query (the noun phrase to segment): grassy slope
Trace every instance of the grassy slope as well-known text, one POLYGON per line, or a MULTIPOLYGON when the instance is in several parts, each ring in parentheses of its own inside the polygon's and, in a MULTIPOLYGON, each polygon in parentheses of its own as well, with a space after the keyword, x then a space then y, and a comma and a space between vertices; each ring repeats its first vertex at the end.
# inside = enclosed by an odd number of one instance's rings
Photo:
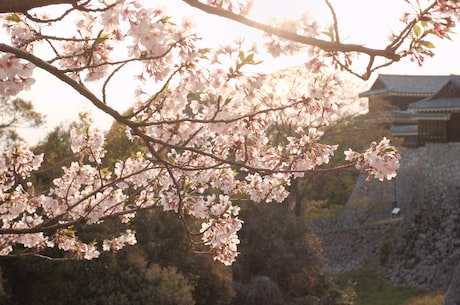
POLYGON ((380 279, 376 273, 368 269, 361 269, 344 273, 337 276, 339 282, 351 280, 355 285, 355 290, 357 294, 355 305, 422 305, 443 305, 444 294, 434 293, 421 289, 409 287, 395 287, 380 279))
POLYGON ((414 298, 412 298, 402 304, 403 305, 440 305, 444 304, 445 296, 443 293, 434 292, 432 293, 414 298))

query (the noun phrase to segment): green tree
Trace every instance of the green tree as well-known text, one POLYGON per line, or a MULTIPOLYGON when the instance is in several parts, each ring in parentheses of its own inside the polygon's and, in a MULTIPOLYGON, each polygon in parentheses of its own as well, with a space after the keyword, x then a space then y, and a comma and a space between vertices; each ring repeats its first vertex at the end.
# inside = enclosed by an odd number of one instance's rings
POLYGON ((245 221, 245 225, 241 233, 241 254, 233 269, 236 281, 243 283, 250 283, 252 278, 256 276, 265 276, 278 285, 283 295, 291 299, 307 295, 321 295, 323 291, 324 279, 321 269, 321 249, 319 240, 311 231, 310 226, 303 216, 296 216, 287 205, 273 204, 261 204, 255 206, 247 207, 242 210, 242 216, 245 221))
POLYGON ((4 144, 14 142, 22 139, 18 132, 18 129, 23 128, 35 128, 40 126, 44 123, 45 117, 44 115, 37 112, 34 108, 33 103, 19 98, 9 99, 2 96, 0 99, 0 138, 4 144))
POLYGON ((277 284, 270 280, 270 278, 262 276, 256 276, 251 279, 243 304, 248 305, 283 305, 283 299, 279 288, 277 284))
POLYGON ((138 240, 138 246, 142 247, 146 257, 151 261, 166 267, 175 267, 190 280, 191 285, 194 287, 193 295, 197 305, 222 305, 230 303, 234 294, 232 283, 232 274, 230 268, 223 265, 215 261, 205 253, 201 254, 196 254, 183 229, 183 225, 174 213, 167 213, 157 210, 153 210, 140 214, 135 222, 135 227, 138 240))
POLYGON ((123 251, 116 255, 106 255, 99 261, 86 262, 82 261, 46 261, 36 258, 27 258, 19 260, 10 260, 5 266, 6 275, 13 285, 14 304, 31 304, 56 305, 60 304, 77 305, 83 304, 94 305, 125 305, 132 304, 195 305, 192 294, 193 288, 186 277, 173 267, 162 267, 157 264, 148 265, 141 253, 136 253, 137 249, 130 249, 129 252, 123 251))
POLYGON ((70 127, 61 124, 53 129, 46 137, 45 139, 37 144, 34 149, 35 152, 43 152, 45 156, 41 170, 34 173, 35 186, 38 191, 42 191, 51 185, 53 179, 62 174, 62 166, 67 166, 75 158, 73 153, 71 150, 71 143, 69 135, 69 131, 70 127))

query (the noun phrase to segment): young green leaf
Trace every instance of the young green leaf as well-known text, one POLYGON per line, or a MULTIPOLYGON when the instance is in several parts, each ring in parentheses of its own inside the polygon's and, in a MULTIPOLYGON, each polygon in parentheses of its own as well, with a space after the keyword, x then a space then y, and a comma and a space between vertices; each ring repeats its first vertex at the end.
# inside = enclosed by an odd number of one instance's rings
POLYGON ((16 13, 15 13, 13 14, 12 14, 6 17, 7 20, 11 22, 15 22, 17 23, 21 22, 21 20, 20 16, 16 13))
POLYGON ((421 33, 421 29, 419 25, 415 24, 413 28, 414 35, 418 38, 420 37, 421 33))
POLYGON ((435 48, 435 45, 429 41, 421 41, 421 43, 424 47, 432 49, 433 48, 435 48))

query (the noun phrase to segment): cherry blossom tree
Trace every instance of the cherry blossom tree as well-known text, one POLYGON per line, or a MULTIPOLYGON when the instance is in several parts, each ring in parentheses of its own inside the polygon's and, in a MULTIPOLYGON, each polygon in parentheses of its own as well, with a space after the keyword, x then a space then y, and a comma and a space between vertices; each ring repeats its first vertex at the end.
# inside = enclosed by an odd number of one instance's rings
MULTIPOLYGON (((250 68, 263 60, 262 47, 239 41, 213 49, 203 47, 191 18, 176 20, 163 8, 150 6, 138 0, 25 0, 20 1, 0 1, 2 23, 10 38, 10 43, 0 43, 0 91, 3 96, 14 96, 34 85, 32 70, 42 69, 69 86, 126 128, 130 139, 144 148, 132 157, 118 161, 112 169, 102 166, 105 153, 103 133, 91 127, 73 129, 71 148, 79 159, 64 167, 64 175, 55 178, 48 192, 37 193, 29 178, 46 156, 33 154, 24 142, 12 148, 2 148, 0 156, 0 255, 40 254, 43 249, 56 248, 77 259, 92 259, 98 257, 101 251, 114 251, 136 243, 135 232, 129 229, 129 221, 141 210, 159 208, 176 213, 197 251, 206 251, 225 264, 231 264, 237 255, 238 235, 243 222, 238 218, 239 208, 233 201, 247 199, 256 203, 273 201, 282 202, 288 194, 286 187, 295 179, 327 163, 338 147, 321 143, 319 125, 327 123, 340 114, 342 105, 335 91, 342 85, 334 71, 345 70, 366 79, 378 68, 408 57, 420 64, 432 54, 429 36, 448 38, 458 14, 459 1, 407 1, 414 10, 403 15, 401 31, 392 34, 388 46, 381 50, 343 43, 340 39, 337 17, 331 3, 326 0, 333 18, 330 30, 319 29, 314 20, 305 19, 276 25, 261 24, 247 18, 251 2, 225 0, 204 2, 189 0, 185 2, 204 11, 260 29, 267 34, 266 49, 274 56, 306 51, 308 89, 300 96, 279 96, 266 102, 271 90, 266 84, 264 75, 252 72, 250 68), (135 70, 134 98, 130 114, 121 113, 111 106, 110 87, 116 77, 135 70), (114 217, 126 225, 126 230, 106 239, 87 242, 78 238, 77 225, 96 225, 114 217), (270 126, 280 119, 296 123, 296 135, 287 137, 284 145, 271 143, 268 133, 270 126), (363 73, 356 71, 353 62, 355 54, 368 55, 369 63, 363 73), (202 224, 198 229, 193 226, 197 219, 202 224), (376 66, 376 57, 385 61, 376 66), (47 10, 50 4, 56 10, 47 10)), ((369 173, 369 178, 392 179, 399 166, 399 156, 386 138, 379 143, 375 141, 365 153, 348 151, 345 158, 369 173)))

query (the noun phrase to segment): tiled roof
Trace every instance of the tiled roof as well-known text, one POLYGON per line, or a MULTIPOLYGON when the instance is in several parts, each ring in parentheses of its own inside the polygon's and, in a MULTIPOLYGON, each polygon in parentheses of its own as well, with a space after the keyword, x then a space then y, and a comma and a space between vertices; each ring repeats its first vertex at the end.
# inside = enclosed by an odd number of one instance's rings
POLYGON ((395 136, 416 136, 418 133, 418 125, 414 124, 410 124, 412 125, 397 125, 393 126, 390 128, 390 132, 395 136))
POLYGON ((450 111, 448 112, 456 111, 460 111, 460 79, 454 78, 448 81, 435 93, 432 96, 410 104, 408 105, 408 109, 413 111, 420 112, 435 112, 450 111))
POLYGON ((424 99, 415 103, 409 104, 408 109, 413 110, 419 112, 423 112, 427 111, 431 112, 436 111, 460 111, 460 97, 456 98, 450 98, 428 99, 424 99))
POLYGON ((366 97, 374 95, 413 96, 427 97, 435 93, 450 79, 460 80, 460 75, 402 75, 380 74, 369 90, 359 94, 360 97, 366 97))
POLYGON ((394 121, 401 122, 409 122, 413 121, 413 112, 397 110, 393 110, 390 112, 392 116, 394 121))
POLYGON ((434 113, 430 112, 432 113, 418 113, 414 114, 413 119, 416 120, 422 120, 426 121, 427 120, 446 121, 450 120, 451 116, 451 114, 449 113, 434 113))

